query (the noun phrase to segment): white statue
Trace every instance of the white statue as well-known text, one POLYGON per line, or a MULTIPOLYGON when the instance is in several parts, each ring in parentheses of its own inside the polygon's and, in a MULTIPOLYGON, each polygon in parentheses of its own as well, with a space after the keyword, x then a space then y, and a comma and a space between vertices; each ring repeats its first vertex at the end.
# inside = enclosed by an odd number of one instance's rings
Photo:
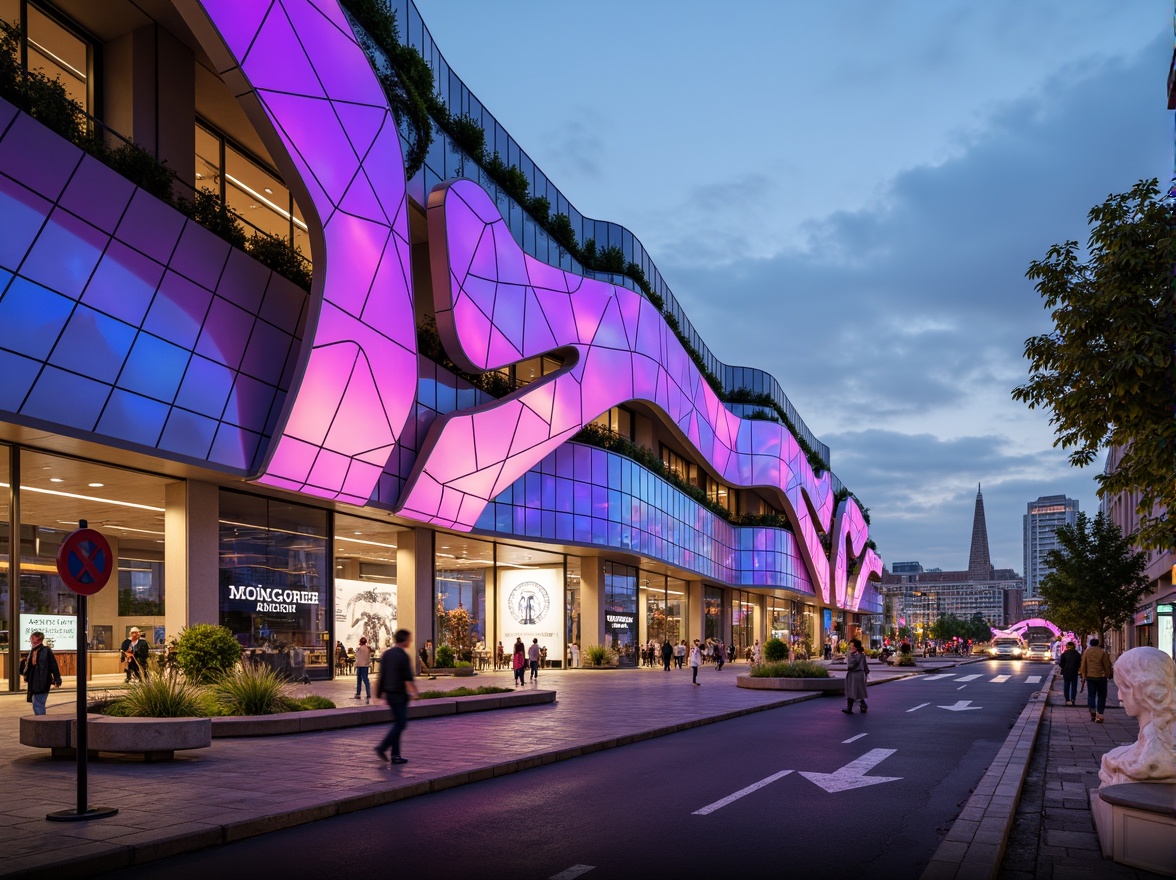
POLYGON ((1158 783, 1176 783, 1176 665, 1170 656, 1153 647, 1139 647, 1124 652, 1115 664, 1115 678, 1121 702, 1127 714, 1138 719, 1140 730, 1137 741, 1133 744, 1111 750, 1103 756, 1099 775, 1101 786, 1133 782, 1158 783))

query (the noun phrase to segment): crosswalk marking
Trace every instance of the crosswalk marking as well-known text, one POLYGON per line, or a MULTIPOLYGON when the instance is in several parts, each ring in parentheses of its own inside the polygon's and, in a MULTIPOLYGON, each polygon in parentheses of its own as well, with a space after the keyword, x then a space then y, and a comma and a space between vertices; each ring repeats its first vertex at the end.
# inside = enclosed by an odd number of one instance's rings
POLYGON ((747 795, 752 793, 777 780, 793 772, 792 770, 785 770, 772 775, 740 790, 722 799, 693 812, 693 815, 707 815, 747 795))
POLYGON ((550 880, 573 880, 578 877, 587 872, 593 870, 595 866, 590 866, 579 864, 571 867, 551 877, 550 880))
POLYGON ((953 673, 942 673, 940 674, 934 674, 922 676, 922 680, 929 681, 955 677, 953 673))
POLYGON ((1039 675, 1032 675, 1026 677, 1026 683, 1040 683, 1043 677, 1039 675))
POLYGON ((929 703, 925 702, 905 711, 909 713, 930 705, 929 703))
POLYGON ((862 733, 857 735, 841 742, 845 744, 851 743, 868 735, 867 733, 862 733))
POLYGON ((967 682, 972 681, 983 677, 979 674, 972 674, 959 677, 960 678, 955 679, 960 682, 967 682))
POLYGON ((991 683, 1003 683, 1011 679, 1011 675, 1000 675, 991 679, 991 683))

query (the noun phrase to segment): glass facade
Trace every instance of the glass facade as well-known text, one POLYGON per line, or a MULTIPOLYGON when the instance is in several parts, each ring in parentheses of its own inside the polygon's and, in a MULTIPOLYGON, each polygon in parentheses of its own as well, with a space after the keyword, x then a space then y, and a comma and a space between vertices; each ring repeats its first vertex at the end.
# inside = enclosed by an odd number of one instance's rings
POLYGON ((445 666, 444 651, 439 658, 438 652, 443 646, 452 652, 452 662, 473 662, 475 650, 485 650, 487 626, 487 585, 494 582, 494 544, 457 535, 438 535, 435 552, 434 599, 434 632, 422 647, 428 652, 430 665, 436 665, 440 659, 445 666))
POLYGON ((335 513, 333 529, 334 570, 333 591, 334 639, 350 653, 358 647, 360 638, 365 638, 377 655, 392 644, 394 634, 399 625, 399 597, 397 579, 398 534, 403 530, 389 523, 335 513))
POLYGON ((61 83, 67 95, 89 113, 93 113, 93 49, 91 41, 52 12, 26 0, 0 0, 0 19, 24 27, 25 38, 20 49, 25 67, 29 72, 39 72, 61 83))
POLYGON ((603 584, 606 646, 617 652, 620 666, 635 666, 639 660, 637 653, 639 642, 637 607, 638 601, 638 570, 634 567, 605 560, 603 564, 603 584))
POLYGON ((731 636, 729 644, 736 646, 737 657, 743 657, 758 637, 758 617, 761 606, 761 597, 743 590, 734 589, 730 591, 731 597, 731 636))
POLYGON ((642 570, 639 581, 642 605, 644 610, 641 643, 655 642, 659 646, 667 640, 675 645, 679 644, 685 637, 686 581, 642 570))
POLYGON ((717 640, 723 637, 723 611, 722 592, 721 588, 710 586, 705 586, 703 599, 704 605, 704 639, 709 640, 717 640))
POLYGON ((567 662, 569 667, 578 666, 579 652, 583 646, 581 605, 582 595, 581 575, 582 571, 582 563, 580 557, 568 556, 566 560, 566 592, 565 596, 566 612, 566 626, 567 662))
POLYGON ((329 673, 330 633, 328 625, 329 543, 328 511, 230 491, 220 491, 219 546, 219 597, 220 623, 231 630, 251 660, 293 675, 298 646, 303 651, 306 675, 322 677, 329 673))

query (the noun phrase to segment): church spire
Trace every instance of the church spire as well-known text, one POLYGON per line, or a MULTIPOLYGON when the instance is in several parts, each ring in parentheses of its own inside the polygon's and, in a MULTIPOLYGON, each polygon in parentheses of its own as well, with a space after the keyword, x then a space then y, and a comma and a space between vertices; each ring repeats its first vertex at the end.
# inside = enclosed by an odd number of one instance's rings
POLYGON ((978 483, 968 567, 968 576, 970 581, 986 581, 992 579, 993 571, 990 556, 983 501, 980 484, 978 483))

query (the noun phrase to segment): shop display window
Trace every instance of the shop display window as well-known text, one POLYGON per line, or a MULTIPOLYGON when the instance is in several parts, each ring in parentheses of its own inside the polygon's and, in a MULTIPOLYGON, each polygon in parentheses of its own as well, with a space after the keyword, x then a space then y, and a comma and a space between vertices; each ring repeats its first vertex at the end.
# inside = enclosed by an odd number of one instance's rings
POLYGON ((487 583, 493 581, 494 559, 494 544, 454 535, 437 534, 435 551, 434 628, 432 638, 421 645, 428 652, 428 664, 446 666, 458 663, 475 663, 475 652, 486 652, 487 583))
POLYGON ((359 638, 365 638, 374 651, 379 652, 391 646, 394 634, 400 623, 397 577, 397 539, 402 529, 389 523, 336 513, 334 520, 334 635, 336 643, 341 643, 350 656, 359 645, 359 638))
POLYGON ((637 616, 638 592, 638 570, 633 567, 605 560, 603 564, 605 628, 606 645, 617 653, 621 665, 632 666, 638 663, 638 620, 637 616))

